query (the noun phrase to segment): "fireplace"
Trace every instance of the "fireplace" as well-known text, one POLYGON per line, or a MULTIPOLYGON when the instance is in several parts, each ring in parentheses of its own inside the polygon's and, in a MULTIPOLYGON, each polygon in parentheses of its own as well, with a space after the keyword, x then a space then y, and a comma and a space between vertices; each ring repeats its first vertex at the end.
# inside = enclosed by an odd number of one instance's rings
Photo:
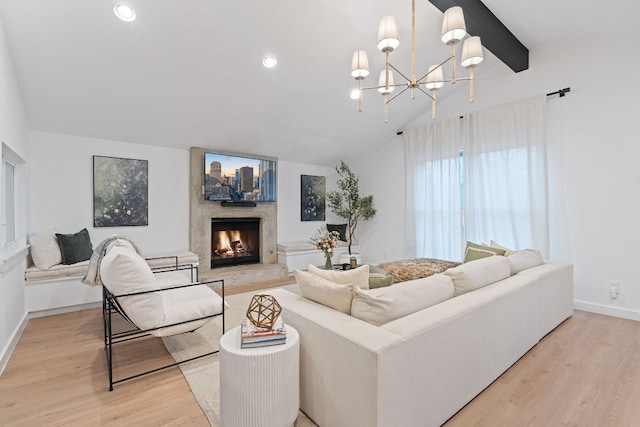
POLYGON ((236 265, 260 263, 260 218, 211 218, 211 268, 236 265))

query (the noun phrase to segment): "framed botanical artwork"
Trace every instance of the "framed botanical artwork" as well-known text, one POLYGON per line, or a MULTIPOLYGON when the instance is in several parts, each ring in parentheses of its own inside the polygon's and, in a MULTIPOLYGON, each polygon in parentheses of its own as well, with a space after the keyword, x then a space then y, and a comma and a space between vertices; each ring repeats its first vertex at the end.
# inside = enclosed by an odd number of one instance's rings
POLYGON ((323 176, 319 176, 301 175, 301 221, 325 221, 325 207, 326 185, 326 178, 323 176))
POLYGON ((93 156, 93 199, 94 227, 137 226, 148 226, 148 160, 143 160, 98 156, 93 156))

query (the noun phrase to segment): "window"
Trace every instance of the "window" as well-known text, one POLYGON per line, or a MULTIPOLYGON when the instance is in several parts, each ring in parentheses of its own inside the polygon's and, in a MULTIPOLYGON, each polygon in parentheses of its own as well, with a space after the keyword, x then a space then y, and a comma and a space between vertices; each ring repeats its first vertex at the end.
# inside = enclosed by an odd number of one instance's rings
POLYGON ((405 132, 406 179, 407 185, 407 251, 412 256, 457 260, 461 259, 465 241, 484 242, 494 240, 513 248, 535 247, 547 254, 549 249, 548 196, 544 112, 545 98, 541 96, 470 114, 461 122, 456 119, 444 120, 405 132))

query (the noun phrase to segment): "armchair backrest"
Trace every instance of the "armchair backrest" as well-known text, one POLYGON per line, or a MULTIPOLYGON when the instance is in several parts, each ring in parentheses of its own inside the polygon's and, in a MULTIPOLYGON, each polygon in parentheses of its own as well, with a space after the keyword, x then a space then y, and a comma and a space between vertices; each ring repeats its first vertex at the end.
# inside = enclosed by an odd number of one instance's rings
MULTIPOLYGON (((100 276, 105 287, 115 296, 139 292, 154 291, 159 289, 156 279, 148 264, 126 240, 117 239, 109 247, 100 264, 100 276)), ((163 321, 162 297, 156 293, 151 293, 117 298, 118 303, 132 322, 140 329, 148 329, 161 326, 163 321)))

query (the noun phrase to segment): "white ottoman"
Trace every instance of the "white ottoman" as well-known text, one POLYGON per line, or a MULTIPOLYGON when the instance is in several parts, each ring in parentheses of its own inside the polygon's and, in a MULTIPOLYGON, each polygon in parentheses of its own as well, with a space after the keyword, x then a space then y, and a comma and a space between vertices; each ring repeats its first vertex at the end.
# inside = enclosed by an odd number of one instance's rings
POLYGON ((220 340, 220 414, 223 427, 288 427, 293 425, 299 412, 299 334, 291 325, 286 325, 287 337, 285 344, 264 347, 240 349, 240 327, 236 327, 223 335, 220 340))

